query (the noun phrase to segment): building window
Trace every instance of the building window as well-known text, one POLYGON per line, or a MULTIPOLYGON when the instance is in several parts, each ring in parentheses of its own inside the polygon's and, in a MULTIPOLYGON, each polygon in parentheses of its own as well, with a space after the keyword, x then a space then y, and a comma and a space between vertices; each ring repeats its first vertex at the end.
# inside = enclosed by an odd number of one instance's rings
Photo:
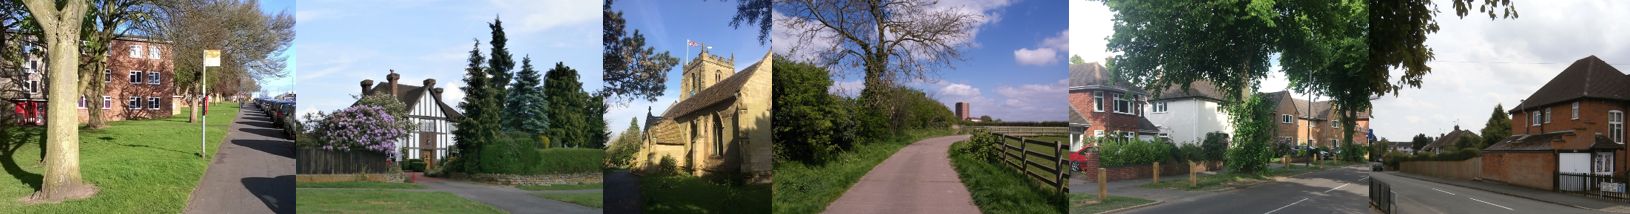
POLYGON ((1128 108, 1129 108, 1129 104, 1127 95, 1123 94, 1116 94, 1112 96, 1114 99, 1114 107, 1113 111, 1116 113, 1129 113, 1128 108))
POLYGON ((39 93, 40 80, 29 80, 24 83, 26 88, 27 92, 31 94, 35 93, 39 93))
POLYGON ((1099 91, 1094 91, 1093 93, 1094 111, 1097 112, 1103 112, 1104 110, 1104 96, 1103 92, 1099 91))
POLYGON ((1576 120, 1579 118, 1579 110, 1580 106, 1578 101, 1572 103, 1572 106, 1571 119, 1576 120))
POLYGON ((109 70, 104 70, 104 83, 109 83, 111 80, 111 69, 107 69, 109 70))
POLYGON ((36 72, 38 71, 40 62, 37 60, 30 60, 29 63, 30 61, 29 67, 24 71, 27 73, 31 74, 36 72))
POLYGON ((147 97, 147 108, 156 110, 160 108, 160 102, 158 97, 147 97))
POLYGON ((112 101, 110 96, 102 96, 101 109, 110 109, 111 104, 111 100, 112 101))
POLYGON ((1608 116, 1610 137, 1615 143, 1623 144, 1624 142, 1625 129, 1624 124, 1624 113, 1621 111, 1615 110, 1610 111, 1608 116))
POLYGON ((150 71, 152 72, 147 72, 147 83, 151 85, 159 85, 160 83, 160 77, 161 77, 160 73, 155 71, 150 71))
POLYGON ((1162 101, 1160 102, 1156 102, 1151 105, 1154 113, 1163 113, 1167 112, 1168 108, 1168 102, 1162 101))
POLYGON ((129 83, 134 84, 141 84, 142 82, 142 72, 140 71, 130 71, 128 77, 129 83))
POLYGON ((1551 108, 1547 107, 1542 115, 1543 115, 1543 119, 1545 124, 1551 123, 1552 114, 1551 112, 1551 108))
POLYGON ((129 52, 129 57, 139 59, 144 58, 144 54, 143 53, 144 49, 142 45, 130 45, 128 50, 129 52))
POLYGON ((135 96, 131 96, 127 101, 127 106, 125 107, 132 109, 136 109, 141 107, 141 97, 135 96))
POLYGON ((1283 114, 1281 117, 1281 122, 1285 124, 1289 124, 1292 123, 1292 116, 1287 114, 1283 114))
POLYGON ((1340 122, 1338 121, 1330 121, 1332 129, 1333 128, 1340 128, 1340 122))
POLYGON ((78 101, 78 108, 81 109, 85 109, 87 104, 87 99, 83 96, 82 95, 78 101))
POLYGON ((1104 130, 1094 130, 1093 135, 1093 137, 1097 138, 1101 138, 1105 136, 1105 134, 1104 130))
POLYGON ((1541 115, 1537 112, 1529 112, 1529 113, 1531 117, 1530 119, 1532 126, 1537 126, 1540 124, 1541 120, 1541 115))
POLYGON ((155 46, 149 46, 148 55, 150 60, 151 59, 160 59, 161 57, 161 53, 159 47, 155 46))

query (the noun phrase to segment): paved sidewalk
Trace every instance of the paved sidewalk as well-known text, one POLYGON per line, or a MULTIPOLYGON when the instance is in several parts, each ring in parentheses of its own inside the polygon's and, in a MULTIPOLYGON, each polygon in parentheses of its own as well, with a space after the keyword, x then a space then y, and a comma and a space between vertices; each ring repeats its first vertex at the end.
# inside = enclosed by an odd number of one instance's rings
POLYGON ((980 213, 978 207, 973 204, 970 194, 951 165, 948 155, 949 146, 953 143, 969 139, 968 134, 925 139, 906 146, 872 169, 838 198, 826 207, 824 213, 980 213))
POLYGON ((511 213, 602 213, 601 209, 594 208, 563 202, 545 199, 531 195, 529 191, 514 188, 514 187, 483 184, 449 180, 432 177, 419 177, 416 182, 430 189, 452 193, 464 198, 488 204, 511 213))
POLYGON ((191 196, 184 213, 294 213, 295 186, 294 171, 294 145, 280 130, 271 124, 271 118, 257 108, 246 106, 240 110, 238 117, 230 128, 224 143, 220 145, 208 170, 191 196))
POLYGON ((1497 193, 1516 197, 1562 205, 1607 212, 1620 213, 1630 213, 1630 203, 1617 202, 1580 195, 1562 193, 1489 182, 1452 180, 1412 174, 1395 172, 1381 172, 1386 174, 1426 181, 1451 185, 1497 193))

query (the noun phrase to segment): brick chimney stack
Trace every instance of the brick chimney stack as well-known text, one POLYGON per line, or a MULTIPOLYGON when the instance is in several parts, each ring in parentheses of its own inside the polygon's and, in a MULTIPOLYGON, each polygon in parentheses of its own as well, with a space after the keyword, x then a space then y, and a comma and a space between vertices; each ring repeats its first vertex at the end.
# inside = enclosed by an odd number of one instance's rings
POLYGON ((360 82, 361 89, 361 95, 366 96, 370 95, 370 88, 374 83, 374 81, 370 79, 366 79, 360 82))
POLYGON ((393 96, 399 95, 398 90, 398 81, 400 78, 399 74, 395 73, 392 68, 387 76, 388 83, 390 84, 390 91, 393 96))
POLYGON ((432 78, 428 78, 423 81, 423 87, 431 92, 433 96, 437 99, 440 99, 440 90, 437 88, 435 88, 436 80, 432 78))

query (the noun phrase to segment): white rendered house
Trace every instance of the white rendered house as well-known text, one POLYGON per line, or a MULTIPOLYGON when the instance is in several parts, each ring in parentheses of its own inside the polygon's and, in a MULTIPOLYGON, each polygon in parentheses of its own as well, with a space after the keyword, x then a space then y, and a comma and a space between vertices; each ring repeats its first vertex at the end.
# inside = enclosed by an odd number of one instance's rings
POLYGON ((1162 91, 1159 96, 1151 99, 1146 116, 1150 121, 1160 128, 1160 133, 1167 136, 1175 143, 1180 144, 1199 143, 1203 141, 1207 133, 1220 132, 1232 135, 1234 130, 1230 122, 1230 117, 1221 108, 1222 95, 1211 82, 1202 80, 1191 83, 1189 90, 1183 90, 1180 85, 1175 85, 1162 91))

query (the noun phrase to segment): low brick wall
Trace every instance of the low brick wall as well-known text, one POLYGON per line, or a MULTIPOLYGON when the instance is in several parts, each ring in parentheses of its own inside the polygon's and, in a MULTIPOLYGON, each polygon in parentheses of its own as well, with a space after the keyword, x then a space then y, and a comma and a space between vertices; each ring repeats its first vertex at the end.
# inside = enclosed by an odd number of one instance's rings
POLYGON ((1400 162, 1400 171, 1407 173, 1448 179, 1461 180, 1472 180, 1482 176, 1483 162, 1479 157, 1466 160, 1458 161, 1410 161, 1400 162))
MULTIPOLYGON (((1141 179, 1148 179, 1153 177, 1153 164, 1138 165, 1115 167, 1105 168, 1106 180, 1111 181, 1141 179)), ((1081 164, 1082 172, 1077 176, 1082 176, 1089 180, 1093 180, 1097 179, 1097 168, 1101 167, 1096 152, 1089 152, 1085 155, 1087 160, 1081 164)), ((1171 163, 1161 163, 1161 176, 1186 176, 1191 168, 1187 162, 1175 162, 1171 163)), ((1203 171, 1213 171, 1223 169, 1222 161, 1210 161, 1195 166, 1194 170, 1203 171)))
POLYGON ((406 175, 398 173, 374 173, 372 174, 296 174, 296 182, 309 183, 334 182, 348 182, 357 181, 380 182, 406 182, 406 175))
POLYGON ((574 184, 601 183, 603 173, 595 172, 593 173, 559 174, 541 175, 524 175, 502 174, 479 174, 469 175, 459 174, 451 176, 455 179, 466 180, 493 184, 506 185, 541 185, 574 184))
POLYGON ((1556 178, 1557 164, 1555 155, 1549 151, 1519 152, 1502 151, 1498 152, 1491 151, 1482 153, 1481 160, 1481 179, 1545 190, 1552 190, 1556 178))

